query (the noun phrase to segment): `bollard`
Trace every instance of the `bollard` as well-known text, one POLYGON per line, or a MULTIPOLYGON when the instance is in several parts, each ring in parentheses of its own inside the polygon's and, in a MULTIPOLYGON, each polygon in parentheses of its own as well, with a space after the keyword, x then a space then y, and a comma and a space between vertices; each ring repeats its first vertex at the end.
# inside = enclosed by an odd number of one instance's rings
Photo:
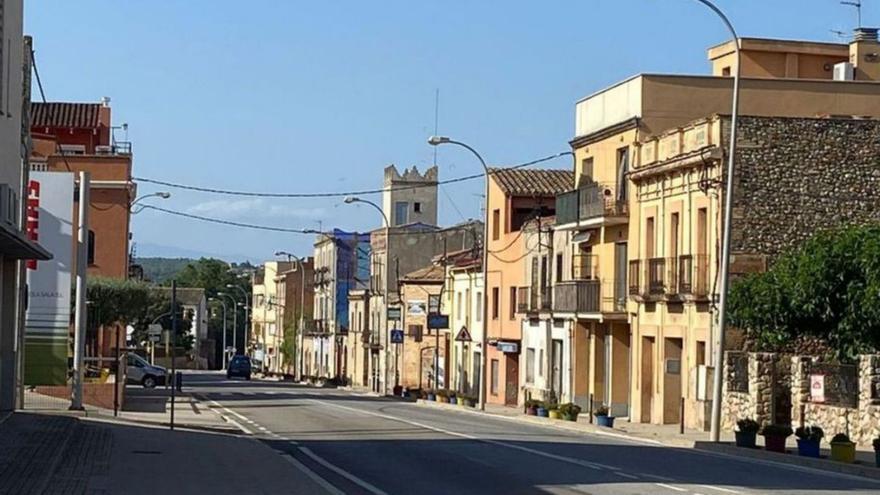
POLYGON ((592 424, 594 420, 593 413, 593 395, 591 392, 589 395, 589 423, 592 424))
POLYGON ((680 434, 684 435, 685 429, 685 400, 682 396, 680 406, 680 434))

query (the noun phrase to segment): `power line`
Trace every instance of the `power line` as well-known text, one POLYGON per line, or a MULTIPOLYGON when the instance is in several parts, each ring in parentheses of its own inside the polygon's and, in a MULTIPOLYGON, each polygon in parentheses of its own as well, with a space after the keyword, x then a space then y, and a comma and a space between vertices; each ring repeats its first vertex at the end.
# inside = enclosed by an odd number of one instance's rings
MULTIPOLYGON (((47 104, 47 100, 38 69, 35 56, 35 52, 31 46, 30 55, 31 63, 41 97, 42 103, 47 104)), ((56 139, 56 150, 61 156, 68 172, 72 172, 72 169, 69 164, 66 155, 56 139)))
MULTIPOLYGON (((307 193, 277 193, 229 190, 184 184, 142 177, 132 177, 133 180, 167 187, 200 192, 236 196, 278 198, 327 198, 379 194, 390 191, 408 190, 462 182, 483 177, 483 173, 470 175, 436 182, 415 184, 376 189, 335 192, 307 193)), ((490 169, 490 175, 504 171, 515 170, 551 160, 571 153, 569 152, 562 152, 528 162, 508 167, 490 169)))

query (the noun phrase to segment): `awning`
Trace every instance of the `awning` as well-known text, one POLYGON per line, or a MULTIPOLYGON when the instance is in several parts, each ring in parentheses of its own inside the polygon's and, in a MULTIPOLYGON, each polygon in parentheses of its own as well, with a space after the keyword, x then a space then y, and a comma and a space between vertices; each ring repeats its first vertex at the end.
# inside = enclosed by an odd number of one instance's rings
POLYGON ((12 229, 0 223, 0 255, 8 259, 32 259, 44 261, 52 259, 52 254, 38 244, 26 238, 24 234, 16 229, 12 229))
POLYGON ((572 243, 581 243, 588 242, 592 238, 593 230, 587 230, 589 231, 584 231, 576 233, 572 238, 572 243))

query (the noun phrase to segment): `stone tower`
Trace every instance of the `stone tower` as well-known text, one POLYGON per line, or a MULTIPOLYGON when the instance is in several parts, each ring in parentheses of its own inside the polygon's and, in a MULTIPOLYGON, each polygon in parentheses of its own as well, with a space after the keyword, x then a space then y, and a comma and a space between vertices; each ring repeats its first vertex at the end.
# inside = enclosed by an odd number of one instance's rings
POLYGON ((396 226, 414 223, 422 223, 430 225, 437 225, 438 219, 437 207, 438 203, 437 191, 438 171, 436 166, 429 168, 422 175, 414 165, 411 169, 405 169, 401 175, 394 165, 389 165, 384 171, 382 207, 391 225, 396 226))

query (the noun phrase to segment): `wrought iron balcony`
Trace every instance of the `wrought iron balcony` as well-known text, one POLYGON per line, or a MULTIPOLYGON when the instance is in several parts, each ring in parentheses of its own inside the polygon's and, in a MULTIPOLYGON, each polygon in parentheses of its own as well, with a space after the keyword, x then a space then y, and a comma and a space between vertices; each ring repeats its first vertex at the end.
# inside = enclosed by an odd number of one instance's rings
POLYGON ((679 293, 686 297, 696 299, 703 299, 708 297, 709 293, 709 270, 708 255, 702 254, 696 255, 684 255, 679 257, 678 268, 679 273, 678 280, 679 293))
POLYGON ((600 309, 600 294, 601 286, 599 280, 576 280, 572 281, 557 282, 553 288, 553 307, 554 311, 570 313, 597 313, 600 309))
POLYGON ((592 182, 573 190, 559 194, 556 198, 556 225, 565 225, 593 219, 609 217, 610 218, 625 217, 628 213, 626 199, 620 197, 617 184, 609 184, 592 182))
POLYGON ((543 311, 550 311, 552 307, 552 291, 550 287, 541 288, 535 287, 524 286, 517 289, 517 299, 516 303, 517 313, 525 314, 526 313, 535 313, 543 311))

